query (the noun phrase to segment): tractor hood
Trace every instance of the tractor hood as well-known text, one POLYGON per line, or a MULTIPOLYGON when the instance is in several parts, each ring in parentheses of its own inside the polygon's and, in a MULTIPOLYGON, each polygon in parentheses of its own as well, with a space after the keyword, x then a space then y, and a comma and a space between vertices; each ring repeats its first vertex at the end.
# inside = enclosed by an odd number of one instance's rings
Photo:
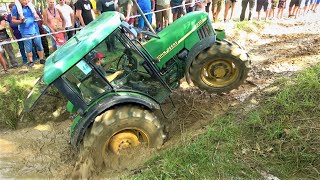
MULTIPOLYGON (((207 22, 208 18, 208 14, 203 12, 195 11, 197 12, 191 12, 186 14, 185 16, 181 17, 175 21, 158 33, 159 39, 153 38, 144 45, 144 46, 152 56, 152 57, 157 59, 161 62, 157 66, 162 67, 164 63, 174 55, 178 53, 182 48, 186 46, 184 40, 190 36, 194 32, 202 25, 207 22)), ((194 41, 195 44, 198 41, 194 41)))
POLYGON ((47 59, 45 64, 44 71, 43 80, 45 84, 50 84, 64 73, 79 61, 111 33, 118 27, 122 24, 120 18, 121 14, 117 12, 105 12, 96 19, 90 23, 69 40, 63 46, 59 48, 51 55, 47 59))

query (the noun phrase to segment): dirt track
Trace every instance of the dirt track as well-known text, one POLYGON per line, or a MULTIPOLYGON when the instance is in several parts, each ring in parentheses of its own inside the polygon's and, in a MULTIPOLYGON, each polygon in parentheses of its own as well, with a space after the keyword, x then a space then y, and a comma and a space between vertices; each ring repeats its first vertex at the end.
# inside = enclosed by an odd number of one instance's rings
MULTIPOLYGON (((251 102, 254 104, 259 102, 258 95, 267 89, 268 85, 277 79, 284 76, 288 76, 295 72, 306 68, 320 62, 320 14, 309 14, 305 17, 298 19, 292 19, 280 21, 278 23, 272 22, 271 25, 259 33, 247 33, 243 32, 235 33, 232 30, 232 22, 226 26, 226 33, 232 37, 248 50, 251 56, 252 62, 252 70, 249 77, 243 86, 227 95, 220 96, 203 93, 194 88, 190 88, 183 84, 181 89, 174 93, 173 99, 177 106, 178 110, 175 118, 170 120, 169 134, 171 138, 165 143, 164 148, 167 148, 184 140, 184 133, 190 133, 195 135, 201 132, 202 127, 206 125, 216 116, 227 112, 230 107, 238 107, 241 111, 244 107, 240 106, 248 97, 252 98, 251 102)), ((75 152, 68 143, 69 139, 69 129, 72 122, 71 120, 56 122, 49 122, 39 125, 16 130, 0 131, 0 178, 8 177, 13 178, 23 177, 34 178, 48 177, 63 178, 69 177, 76 160, 75 152)))

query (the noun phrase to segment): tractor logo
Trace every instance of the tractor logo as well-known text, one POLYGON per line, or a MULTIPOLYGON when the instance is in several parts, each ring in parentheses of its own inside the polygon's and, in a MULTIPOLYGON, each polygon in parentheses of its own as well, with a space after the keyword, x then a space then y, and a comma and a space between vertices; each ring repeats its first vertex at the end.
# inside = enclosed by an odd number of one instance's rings
POLYGON ((206 18, 203 19, 198 22, 197 23, 194 28, 190 29, 192 30, 190 31, 183 36, 180 40, 176 41, 172 44, 164 51, 159 55, 158 54, 157 58, 159 61, 173 49, 177 46, 183 41, 192 33, 199 27, 208 19, 206 18))

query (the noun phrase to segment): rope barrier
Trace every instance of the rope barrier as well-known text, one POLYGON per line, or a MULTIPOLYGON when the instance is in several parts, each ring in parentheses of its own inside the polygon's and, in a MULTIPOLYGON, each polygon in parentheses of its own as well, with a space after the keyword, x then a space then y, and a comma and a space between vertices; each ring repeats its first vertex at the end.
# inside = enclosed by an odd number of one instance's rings
POLYGON ((83 28, 72 28, 74 29, 70 29, 62 31, 60 31, 51 33, 41 34, 43 35, 38 35, 26 38, 21 38, 16 40, 6 41, 5 40, 1 42, 0 41, 0 46, 6 44, 8 44, 16 42, 28 40, 33 39, 39 37, 49 36, 55 34, 63 33, 65 32, 79 30, 83 28))
MULTIPOLYGON (((10 44, 16 42, 28 40, 33 39, 39 37, 50 36, 55 34, 64 33, 69 31, 73 31, 80 30, 83 28, 81 27, 79 28, 74 28, 66 30, 51 33, 41 34, 43 35, 38 35, 26 38, 21 38, 16 40, 12 40, 8 41, 4 40, 0 42, 0 46, 7 44, 10 44)), ((183 4, 176 6, 167 8, 155 11, 143 14, 146 15, 156 13, 168 10, 170 10, 181 7, 185 7, 186 5, 190 5, 194 3, 185 3, 187 4, 183 4)), ((132 15, 134 16, 130 16, 130 18, 134 18, 142 16, 140 15, 132 15)), ((200 1, 195 1, 194 4, 202 1, 198 0, 200 1)))

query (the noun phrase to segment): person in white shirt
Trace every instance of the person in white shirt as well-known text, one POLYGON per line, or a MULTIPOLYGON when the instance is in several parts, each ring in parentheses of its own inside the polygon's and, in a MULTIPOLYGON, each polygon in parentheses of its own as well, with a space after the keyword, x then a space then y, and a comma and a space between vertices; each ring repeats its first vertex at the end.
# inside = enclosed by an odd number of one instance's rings
MULTIPOLYGON (((72 8, 64 2, 66 1, 64 0, 59 0, 59 5, 58 3, 55 7, 61 11, 64 18, 66 22, 65 30, 73 29, 74 27, 74 12, 72 8)), ((75 31, 73 30, 71 31, 67 31, 66 33, 69 39, 73 36, 75 31)))

